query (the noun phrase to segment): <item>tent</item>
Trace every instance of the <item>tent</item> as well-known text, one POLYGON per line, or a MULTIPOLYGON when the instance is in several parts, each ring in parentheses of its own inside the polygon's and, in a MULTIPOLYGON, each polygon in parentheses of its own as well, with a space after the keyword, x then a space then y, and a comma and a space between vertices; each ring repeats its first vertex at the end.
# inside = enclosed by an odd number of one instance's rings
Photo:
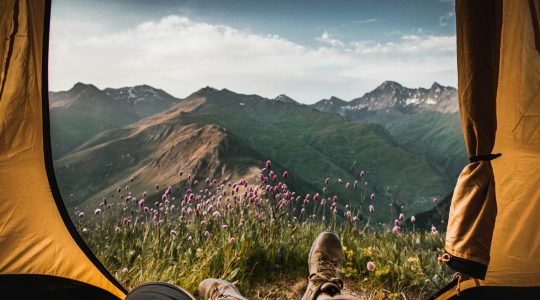
POLYGON ((50 146, 48 111, 47 61, 48 53, 48 31, 50 11, 50 1, 19 0, 1 0, 0 5, 0 58, 0 192, 0 286, 0 290, 24 298, 117 299, 125 297, 126 291, 95 257, 78 234, 67 213, 55 181, 50 146))
POLYGON ((452 268, 473 278, 463 281, 459 276, 449 286, 438 293, 441 299, 540 299, 540 73, 540 1, 516 0, 509 1, 495 0, 474 1, 456 0, 458 68, 458 88, 462 125, 471 163, 466 166, 460 175, 454 193, 451 205, 443 259, 452 268))
MULTIPOLYGON (((540 2, 531 0, 474 0, 456 0, 460 112, 471 163, 465 167, 457 182, 450 213, 444 259, 451 267, 474 278, 466 280, 458 278, 436 295, 441 299, 520 298, 540 298, 540 168, 540 2)), ((0 287, 2 295, 16 295, 16 299, 124 299, 127 292, 95 257, 78 234, 68 215, 57 186, 53 171, 49 129, 47 69, 50 0, 1 0, 0 5, 0 139, 0 287)))

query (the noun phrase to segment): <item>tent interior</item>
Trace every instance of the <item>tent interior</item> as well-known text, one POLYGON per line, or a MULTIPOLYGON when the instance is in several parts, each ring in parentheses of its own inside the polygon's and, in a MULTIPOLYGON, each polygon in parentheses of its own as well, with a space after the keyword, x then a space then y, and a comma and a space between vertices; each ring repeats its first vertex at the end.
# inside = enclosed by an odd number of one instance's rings
MULTIPOLYGON (((534 0, 498 1, 470 1, 456 0, 459 96, 461 119, 468 152, 471 160, 459 177, 453 197, 446 237, 446 263, 468 277, 458 278, 435 296, 439 299, 540 299, 540 172, 540 3, 534 0)), ((59 191, 52 164, 48 103, 48 42, 51 0, 2 0, 0 4, 0 74, 0 287, 2 295, 19 295, 12 299, 124 299, 128 292, 100 262, 81 238, 69 216, 59 191)))

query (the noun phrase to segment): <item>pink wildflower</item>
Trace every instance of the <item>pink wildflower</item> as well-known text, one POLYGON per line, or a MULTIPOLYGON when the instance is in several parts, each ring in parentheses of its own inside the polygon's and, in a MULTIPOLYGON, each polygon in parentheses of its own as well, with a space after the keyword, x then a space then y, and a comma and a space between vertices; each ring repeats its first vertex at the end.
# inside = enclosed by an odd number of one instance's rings
POLYGON ((438 235, 438 233, 437 229, 433 224, 431 228, 431 233, 434 235, 438 235))
POLYGON ((373 205, 370 205, 369 207, 369 211, 370 213, 374 213, 375 210, 373 205))
POLYGON ((416 220, 415 216, 411 216, 411 219, 410 219, 413 224, 414 222, 415 224, 416 220))
POLYGON ((369 272, 373 272, 376 268, 376 266, 373 262, 369 261, 367 264, 367 269, 369 272))

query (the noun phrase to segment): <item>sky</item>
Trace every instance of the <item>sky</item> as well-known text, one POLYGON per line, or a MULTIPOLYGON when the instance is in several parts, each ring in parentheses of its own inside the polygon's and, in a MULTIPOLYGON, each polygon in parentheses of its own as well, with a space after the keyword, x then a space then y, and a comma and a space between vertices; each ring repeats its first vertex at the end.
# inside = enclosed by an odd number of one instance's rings
POLYGON ((334 96, 347 100, 359 97, 387 80, 396 81, 408 87, 429 87, 436 80, 439 84, 457 86, 454 1, 448 0, 181 0, 54 0, 52 8, 49 73, 50 91, 68 90, 77 82, 91 83, 101 88, 147 84, 164 90, 176 97, 183 98, 206 86, 248 94, 256 94, 270 98, 285 94, 302 103, 311 103, 334 96))

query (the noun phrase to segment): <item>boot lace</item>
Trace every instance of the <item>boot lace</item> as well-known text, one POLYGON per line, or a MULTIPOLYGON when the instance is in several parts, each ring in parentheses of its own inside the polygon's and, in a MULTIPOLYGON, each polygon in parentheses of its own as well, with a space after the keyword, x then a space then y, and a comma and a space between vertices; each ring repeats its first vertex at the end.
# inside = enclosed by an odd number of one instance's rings
POLYGON ((219 289, 218 287, 214 287, 216 288, 213 288, 208 299, 209 300, 225 299, 229 298, 232 299, 236 299, 236 297, 229 295, 225 293, 225 289, 219 289))
POLYGON ((314 273, 309 276, 309 280, 318 288, 323 284, 328 283, 335 285, 339 292, 343 286, 343 281, 338 278, 338 269, 334 262, 327 257, 321 256, 318 264, 317 273, 314 273))

